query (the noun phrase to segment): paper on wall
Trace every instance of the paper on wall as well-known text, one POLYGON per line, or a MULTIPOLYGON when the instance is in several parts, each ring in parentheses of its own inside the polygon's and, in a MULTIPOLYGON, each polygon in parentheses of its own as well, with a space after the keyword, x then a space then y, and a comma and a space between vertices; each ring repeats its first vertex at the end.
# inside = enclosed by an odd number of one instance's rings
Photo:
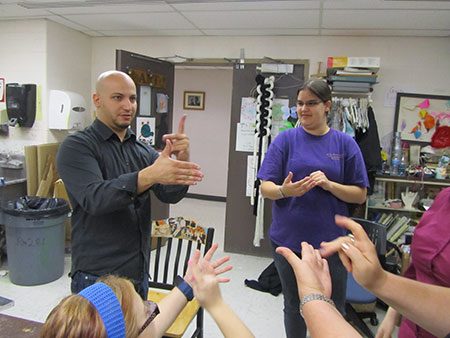
POLYGON ((254 123, 237 123, 236 138, 236 151, 253 152, 254 146, 254 135, 255 135, 254 131, 255 127, 254 123))
POLYGON ((247 197, 251 197, 255 179, 254 175, 255 169, 255 165, 254 156, 252 155, 248 155, 247 158, 247 170, 246 189, 246 195, 247 197))

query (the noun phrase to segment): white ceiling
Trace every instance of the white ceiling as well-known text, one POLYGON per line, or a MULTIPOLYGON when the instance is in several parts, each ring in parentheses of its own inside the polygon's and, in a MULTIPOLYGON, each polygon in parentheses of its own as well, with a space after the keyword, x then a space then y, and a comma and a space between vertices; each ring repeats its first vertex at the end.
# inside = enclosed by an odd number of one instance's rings
POLYGON ((438 1, 374 0, 312 0, 286 1, 282 0, 268 1, 248 0, 250 1, 180 0, 38 0, 19 1, 15 0, 0 0, 0 20, 35 19, 46 19, 54 21, 91 36, 265 36, 298 35, 323 36, 328 35, 375 36, 450 36, 450 0, 438 1))

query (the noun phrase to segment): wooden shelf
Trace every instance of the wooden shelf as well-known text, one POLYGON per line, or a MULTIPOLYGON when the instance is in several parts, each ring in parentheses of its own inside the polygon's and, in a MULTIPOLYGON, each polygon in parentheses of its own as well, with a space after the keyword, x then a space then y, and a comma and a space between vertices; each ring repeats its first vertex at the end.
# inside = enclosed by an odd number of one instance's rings
POLYGON ((417 213, 424 213, 425 211, 419 209, 415 209, 397 208, 393 208, 381 206, 368 206, 368 209, 370 209, 385 210, 402 212, 417 213))

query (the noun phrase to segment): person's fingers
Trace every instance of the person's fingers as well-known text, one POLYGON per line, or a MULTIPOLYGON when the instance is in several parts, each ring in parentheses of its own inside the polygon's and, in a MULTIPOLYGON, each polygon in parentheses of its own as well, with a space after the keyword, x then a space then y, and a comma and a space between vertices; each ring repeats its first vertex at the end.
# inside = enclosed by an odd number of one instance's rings
POLYGON ((172 150, 172 142, 168 139, 166 139, 165 142, 165 146, 163 150, 160 155, 160 156, 169 157, 171 156, 172 150))
POLYGON ((341 244, 342 246, 342 243, 351 241, 351 239, 347 236, 341 236, 329 242, 323 242, 320 244, 320 248, 319 250, 322 257, 328 257, 332 255, 342 249, 341 244))
POLYGON ((278 247, 277 249, 276 247, 276 252, 284 257, 293 268, 300 262, 300 258, 293 252, 289 248, 283 247, 278 247))
POLYGON ((284 180, 284 183, 282 184, 287 184, 291 182, 292 181, 293 173, 291 172, 290 171, 284 180))
POLYGON ((179 122, 178 129, 178 133, 180 134, 184 134, 185 127, 185 123, 187 116, 185 113, 181 118, 179 122))
POLYGON ((203 258, 204 260, 209 261, 211 260, 218 247, 218 243, 213 243, 211 247, 207 252, 203 258))
POLYGON ((339 226, 347 229, 351 231, 351 232, 354 236, 356 240, 366 241, 370 241, 365 231, 360 224, 359 224, 351 219, 350 218, 339 215, 335 215, 335 223, 339 226))
POLYGON ((351 261, 347 255, 342 251, 342 250, 338 252, 339 257, 342 263, 348 272, 351 272, 352 270, 352 265, 351 261))
POLYGON ((220 275, 229 271, 232 270, 233 266, 229 265, 226 266, 214 269, 216 276, 220 275))
POLYGON ((230 261, 230 256, 225 256, 223 257, 222 257, 216 260, 212 265, 214 269, 215 269, 222 266, 225 263, 229 261, 230 261))

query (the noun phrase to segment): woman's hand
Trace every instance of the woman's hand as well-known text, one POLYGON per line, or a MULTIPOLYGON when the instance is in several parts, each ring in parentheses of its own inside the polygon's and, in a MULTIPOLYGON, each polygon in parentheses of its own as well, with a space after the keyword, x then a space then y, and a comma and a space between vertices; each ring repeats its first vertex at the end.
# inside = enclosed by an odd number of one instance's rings
POLYGON ((384 284, 385 278, 385 272, 380 265, 374 244, 371 242, 362 226, 349 218, 337 215, 336 214, 335 219, 336 224, 351 231, 353 236, 342 236, 330 242, 325 242, 321 243, 320 253, 323 257, 327 257, 337 252, 343 264, 349 272, 351 272, 356 281, 363 286, 368 289, 384 284))
POLYGON ((278 247, 276 250, 277 253, 282 255, 286 259, 293 269, 297 282, 299 297, 300 299, 309 294, 318 293, 323 294, 328 297, 330 297, 332 288, 330 275, 327 261, 320 256, 319 252, 306 242, 302 242, 301 245, 302 259, 301 259, 289 249, 284 247, 278 247))
POLYGON ((316 183, 312 180, 310 176, 306 176, 306 177, 296 182, 292 182, 293 174, 292 172, 289 172, 283 183, 280 188, 283 193, 284 197, 299 197, 303 195, 316 186, 316 183))

